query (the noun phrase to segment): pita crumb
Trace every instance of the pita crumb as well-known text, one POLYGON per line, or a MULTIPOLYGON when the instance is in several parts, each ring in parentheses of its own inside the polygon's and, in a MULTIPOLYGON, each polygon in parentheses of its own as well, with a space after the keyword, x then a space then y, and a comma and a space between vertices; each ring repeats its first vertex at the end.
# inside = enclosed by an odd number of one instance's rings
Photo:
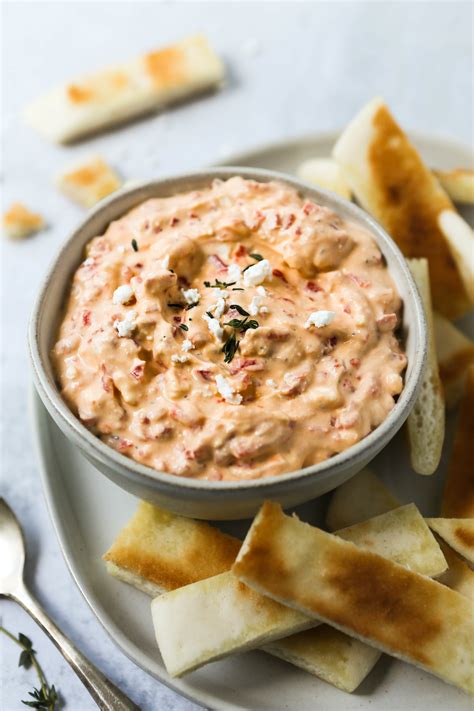
POLYGON ((121 187, 122 181, 113 169, 100 157, 93 157, 82 162, 60 176, 57 181, 57 186, 64 194, 75 202, 84 207, 89 208, 93 206, 98 202, 121 187))
POLYGON ((10 207, 3 215, 2 222, 5 234, 11 239, 17 240, 22 239, 41 230, 45 227, 45 220, 40 214, 30 211, 26 206, 19 202, 15 202, 10 207))

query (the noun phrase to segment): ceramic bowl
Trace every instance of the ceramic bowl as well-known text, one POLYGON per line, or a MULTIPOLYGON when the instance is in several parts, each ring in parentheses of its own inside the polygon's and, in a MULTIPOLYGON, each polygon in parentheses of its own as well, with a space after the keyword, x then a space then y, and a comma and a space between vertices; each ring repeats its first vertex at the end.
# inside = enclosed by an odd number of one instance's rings
POLYGON ((297 505, 334 489, 359 471, 389 442, 405 421, 415 401, 423 372, 427 345, 427 330, 422 302, 404 257, 387 233, 364 211, 336 195, 276 172, 238 167, 212 169, 140 183, 116 193, 104 200, 90 212, 61 248, 46 275, 35 305, 29 329, 29 348, 35 385, 44 404, 61 430, 82 452, 98 471, 135 496, 146 499, 174 512, 191 517, 219 520, 241 519, 252 516, 266 498, 278 501, 285 507, 297 505), (154 197, 170 196, 179 192, 206 187, 215 178, 225 179, 234 175, 265 182, 275 180, 284 182, 312 200, 334 210, 341 216, 367 229, 381 250, 403 301, 403 335, 408 361, 404 389, 394 407, 382 424, 358 443, 322 463, 273 477, 242 482, 200 481, 163 473, 133 461, 109 447, 90 432, 69 409, 63 400, 56 383, 50 356, 73 274, 82 260, 86 243, 104 231, 108 224, 145 200, 154 197))

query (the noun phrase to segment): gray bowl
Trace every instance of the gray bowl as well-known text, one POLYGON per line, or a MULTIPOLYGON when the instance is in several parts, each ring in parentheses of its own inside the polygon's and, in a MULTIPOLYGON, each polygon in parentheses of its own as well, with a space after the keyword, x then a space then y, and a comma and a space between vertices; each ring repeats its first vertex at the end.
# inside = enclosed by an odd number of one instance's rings
POLYGON ((425 363, 427 343, 427 330, 422 302, 406 262, 396 245, 382 228, 362 210, 336 195, 276 172, 236 167, 219 168, 140 183, 111 195, 91 211, 61 248, 46 275, 35 305, 29 329, 29 348, 35 385, 43 403, 61 430, 99 471, 128 492, 182 515, 204 519, 229 520, 251 517, 266 498, 278 501, 285 507, 294 506, 332 490, 350 478, 376 456, 402 426, 415 402, 425 363), (86 242, 104 231, 108 224, 148 198, 165 196, 206 186, 215 178, 225 179, 237 174, 245 178, 266 182, 273 180, 282 181, 316 202, 333 209, 343 217, 368 229, 384 255, 404 304, 402 326, 408 360, 404 389, 393 409, 382 424, 358 443, 322 463, 266 479, 239 482, 201 481, 179 477, 158 471, 133 461, 109 447, 91 433, 69 409, 61 396, 56 383, 50 356, 72 275, 82 260, 86 242))

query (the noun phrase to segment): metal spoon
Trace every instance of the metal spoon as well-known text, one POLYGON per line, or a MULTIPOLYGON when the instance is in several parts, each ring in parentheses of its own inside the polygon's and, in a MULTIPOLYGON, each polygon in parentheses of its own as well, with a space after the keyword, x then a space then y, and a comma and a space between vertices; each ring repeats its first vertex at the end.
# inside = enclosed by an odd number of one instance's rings
POLYGON ((88 659, 84 657, 48 616, 40 605, 32 596, 23 582, 23 571, 25 559, 25 546, 22 530, 17 519, 3 498, 0 498, 0 597, 8 597, 20 604, 42 628, 50 638, 85 686, 100 709, 104 711, 141 711, 138 707, 96 668, 88 659))

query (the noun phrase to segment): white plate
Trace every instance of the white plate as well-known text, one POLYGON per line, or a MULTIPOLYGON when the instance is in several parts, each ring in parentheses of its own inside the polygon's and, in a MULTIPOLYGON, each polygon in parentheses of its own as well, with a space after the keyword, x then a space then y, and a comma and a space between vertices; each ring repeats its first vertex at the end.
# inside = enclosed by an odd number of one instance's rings
MULTIPOLYGON (((311 711, 317 707, 323 711, 351 711, 375 708, 379 711, 394 711, 405 708, 459 711, 472 708, 466 695, 435 678, 409 665, 383 657, 356 693, 349 695, 285 663, 260 652, 251 652, 212 664, 181 679, 170 679, 163 666, 153 635, 150 614, 150 601, 145 595, 107 576, 100 557, 134 511, 137 501, 97 472, 65 438, 49 416, 37 395, 33 391, 31 407, 34 432, 44 490, 52 519, 67 563, 78 586, 102 625, 127 656, 145 670, 183 695, 209 708, 227 710, 288 710, 311 711)), ((412 472, 407 461, 403 435, 399 435, 375 460, 373 467, 403 502, 415 501, 424 515, 436 515, 452 438, 449 432, 442 464, 434 477, 420 477, 412 472)), ((300 162, 308 157, 327 156, 335 139, 335 134, 311 137, 270 146, 231 158, 227 163, 261 167, 293 173, 300 162)), ((429 164, 443 169, 468 164, 472 159, 467 149, 455 142, 416 136, 414 140, 429 164)), ((297 508, 302 519, 322 524, 327 497, 297 508)), ((233 522, 223 526, 227 531, 243 535, 247 525, 233 522)))

